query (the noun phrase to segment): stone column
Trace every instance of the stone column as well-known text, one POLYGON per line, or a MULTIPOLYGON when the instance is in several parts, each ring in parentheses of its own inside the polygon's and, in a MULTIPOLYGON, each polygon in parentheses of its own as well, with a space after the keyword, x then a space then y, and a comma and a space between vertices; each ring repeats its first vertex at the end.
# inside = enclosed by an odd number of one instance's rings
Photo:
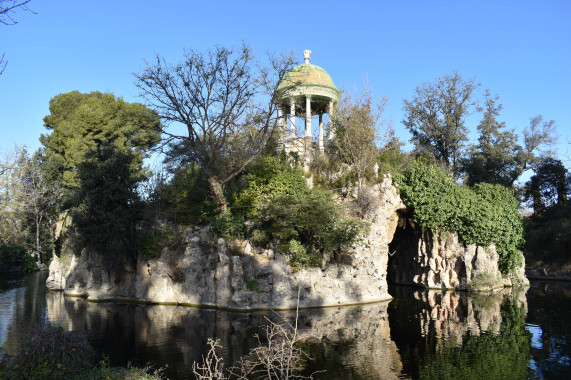
POLYGON ((328 135, 328 139, 330 140, 334 138, 334 132, 332 128, 331 122, 333 114, 333 102, 329 102, 329 120, 328 135))
POLYGON ((295 136, 296 138, 295 116, 295 99, 291 97, 290 102, 290 137, 294 138, 295 136))
POLYGON ((278 104, 277 111, 277 115, 278 113, 277 120, 277 125, 280 136, 279 135, 280 140, 284 139, 285 135, 284 127, 283 112, 280 106, 278 104))
POLYGON ((311 137, 311 97, 307 96, 306 97, 306 107, 305 128, 305 137, 311 137))
POLYGON ((323 113, 320 113, 319 116, 319 134, 318 141, 319 151, 321 155, 324 151, 323 131, 324 127, 323 120, 323 113))

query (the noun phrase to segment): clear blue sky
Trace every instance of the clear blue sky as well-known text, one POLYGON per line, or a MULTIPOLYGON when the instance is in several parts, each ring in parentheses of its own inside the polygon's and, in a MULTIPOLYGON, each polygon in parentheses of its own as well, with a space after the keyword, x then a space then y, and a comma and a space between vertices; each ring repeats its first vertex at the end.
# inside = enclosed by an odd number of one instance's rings
MULTIPOLYGON (((48 112, 49 100, 57 94, 75 90, 111 92, 129 102, 140 101, 132 74, 141 70, 144 60, 159 54, 172 62, 179 62, 185 47, 208 49, 216 45, 238 45, 243 41, 251 45, 258 57, 267 51, 280 52, 294 51, 301 63, 304 49, 312 50, 312 63, 327 69, 338 87, 359 87, 366 75, 376 96, 387 95, 390 103, 386 115, 393 120, 396 133, 404 142, 411 138, 402 125, 402 100, 412 98, 415 87, 457 70, 465 78, 472 78, 500 96, 504 109, 499 118, 520 133, 533 115, 541 114, 557 122, 559 142, 556 148, 567 167, 571 167, 571 0, 516 1, 294 1, 168 1, 129 0, 113 1, 32 0, 30 6, 37 14, 19 11, 12 16, 19 24, 10 26, 0 25, 0 52, 4 52, 9 63, 0 80, 0 149, 10 148, 14 143, 27 145, 32 151, 39 146, 38 137, 45 132, 42 119, 48 112)), ((475 130, 478 119, 468 125, 475 130)))

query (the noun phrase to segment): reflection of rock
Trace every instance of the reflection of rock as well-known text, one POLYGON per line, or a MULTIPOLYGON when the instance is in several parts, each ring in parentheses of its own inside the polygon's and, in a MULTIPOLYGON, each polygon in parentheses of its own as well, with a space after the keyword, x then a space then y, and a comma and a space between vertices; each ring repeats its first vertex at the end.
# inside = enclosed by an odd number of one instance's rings
MULTIPOLYGON (((417 379, 425 358, 437 356, 445 360, 450 349, 461 349, 469 342, 483 335, 491 335, 500 337, 500 333, 509 335, 514 322, 509 312, 506 313, 506 305, 514 305, 524 315, 527 309, 525 291, 514 288, 503 289, 496 292, 474 293, 434 290, 419 290, 409 287, 396 287, 391 292, 396 298, 389 306, 390 327, 392 332, 391 338, 397 346, 403 366, 403 373, 417 379)), ((475 356, 480 354, 472 352, 475 356)))
POLYGON ((423 306, 419 313, 420 328, 422 336, 432 336, 443 343, 453 341, 457 346, 461 346, 463 337, 467 335, 476 336, 484 332, 487 333, 498 334, 502 323, 501 306, 507 297, 516 301, 518 306, 527 309, 527 305, 524 291, 513 288, 507 288, 497 292, 479 293, 470 295, 458 292, 430 290, 414 292, 414 297, 422 302, 423 306))
MULTIPOLYGON (((260 331, 258 327, 266 324, 265 316, 278 323, 281 317, 271 312, 257 312, 239 313, 221 310, 169 305, 144 305, 117 303, 93 303, 81 298, 63 297, 62 293, 52 292, 48 294, 48 318, 52 321, 63 325, 70 330, 88 331, 90 340, 98 349, 106 351, 116 362, 127 362, 135 358, 139 361, 149 360, 168 365, 169 377, 186 377, 193 363, 199 360, 206 351, 207 338, 220 339, 225 366, 231 365, 257 344, 254 334, 260 331)), ((369 377, 384 374, 384 378, 397 378, 402 367, 395 344, 391 341, 386 302, 372 304, 318 309, 304 309, 299 311, 298 324, 298 336, 300 341, 305 343, 309 351, 324 349, 331 351, 327 354, 342 363, 350 371, 369 377)), ((295 311, 285 311, 279 314, 292 324, 295 322, 295 311)))

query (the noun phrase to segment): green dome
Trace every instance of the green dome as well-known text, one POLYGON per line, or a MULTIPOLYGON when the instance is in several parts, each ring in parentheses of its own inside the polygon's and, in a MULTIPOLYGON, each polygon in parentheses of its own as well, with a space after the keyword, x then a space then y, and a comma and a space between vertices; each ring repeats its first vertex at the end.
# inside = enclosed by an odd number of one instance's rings
POLYGON ((300 96, 302 95, 331 100, 336 103, 339 101, 340 93, 333 82, 329 74, 321 67, 309 63, 305 63, 295 67, 288 72, 286 74, 280 83, 277 90, 279 98, 285 100, 286 98, 300 96))

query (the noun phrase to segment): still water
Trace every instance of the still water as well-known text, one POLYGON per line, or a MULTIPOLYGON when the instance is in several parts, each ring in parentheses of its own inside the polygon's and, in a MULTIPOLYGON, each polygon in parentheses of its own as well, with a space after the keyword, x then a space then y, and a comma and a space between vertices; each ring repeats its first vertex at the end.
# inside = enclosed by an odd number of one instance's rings
MULTIPOLYGON (((571 283, 537 282, 525 291, 505 290, 499 293, 471 295, 447 291, 422 290, 406 287, 391 287, 392 301, 367 305, 305 310, 300 311, 298 319, 299 334, 304 350, 310 354, 307 371, 326 370, 314 377, 320 379, 571 379, 571 348, 568 343, 571 332, 571 283)), ((143 365, 150 361, 159 366, 167 366, 166 373, 171 379, 192 378, 192 363, 207 351, 207 338, 220 339, 225 364, 230 365, 256 345, 255 335, 266 322, 265 316, 276 322, 282 317, 294 323, 295 312, 280 313, 262 312, 240 313, 201 308, 121 303, 92 303, 79 298, 63 297, 61 292, 46 292, 44 285, 47 273, 37 273, 28 276, 0 274, 0 345, 8 354, 18 350, 21 340, 38 321, 50 321, 70 330, 86 332, 91 343, 100 352, 110 357, 112 365, 143 365)))

